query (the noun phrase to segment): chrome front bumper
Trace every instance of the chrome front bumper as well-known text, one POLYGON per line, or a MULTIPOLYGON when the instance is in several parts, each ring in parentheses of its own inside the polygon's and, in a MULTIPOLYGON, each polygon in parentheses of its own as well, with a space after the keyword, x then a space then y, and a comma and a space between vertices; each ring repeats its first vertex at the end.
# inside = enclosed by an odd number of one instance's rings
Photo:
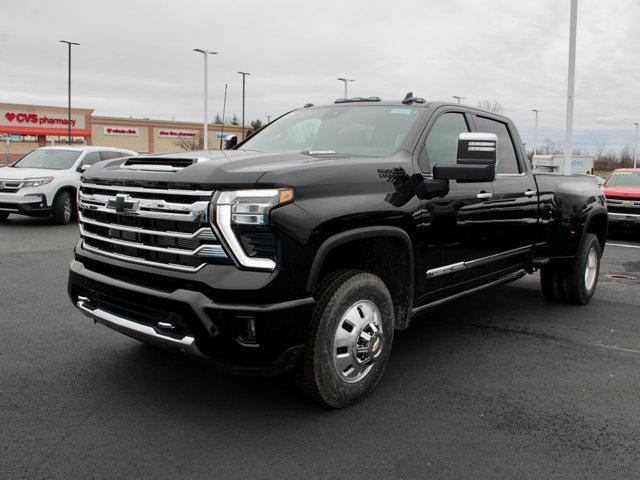
POLYGON ((160 334, 152 327, 135 322, 126 318, 96 307, 91 306, 88 298, 84 297, 78 297, 76 304, 77 308, 84 314, 94 320, 94 321, 133 338, 164 349, 180 352, 191 356, 204 357, 196 345, 193 337, 189 336, 185 336, 181 339, 160 334))

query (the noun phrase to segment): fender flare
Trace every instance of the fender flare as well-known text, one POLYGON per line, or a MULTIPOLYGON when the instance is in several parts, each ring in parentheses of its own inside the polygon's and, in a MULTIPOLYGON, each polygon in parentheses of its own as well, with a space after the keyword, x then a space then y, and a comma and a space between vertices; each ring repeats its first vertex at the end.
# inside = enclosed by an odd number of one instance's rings
POLYGON ((588 231, 591 223, 594 218, 598 216, 604 216, 605 220, 605 229, 603 237, 604 237, 605 241, 601 247, 602 250, 604 250, 607 235, 608 231, 608 215, 607 210, 604 206, 600 206, 600 207, 593 210, 588 214, 585 220, 584 225, 582 229, 580 241, 582 240, 588 231))
POLYGON ((409 258, 411 298, 413 298, 414 278, 414 266, 413 249, 411 239, 407 232, 399 227, 389 226, 371 226, 365 227, 357 228, 341 232, 327 238, 321 243, 314 257, 309 274, 306 286, 306 291, 312 293, 317 284, 318 276, 323 264, 330 252, 338 246, 357 240, 379 237, 391 237, 400 238, 406 245, 409 258))

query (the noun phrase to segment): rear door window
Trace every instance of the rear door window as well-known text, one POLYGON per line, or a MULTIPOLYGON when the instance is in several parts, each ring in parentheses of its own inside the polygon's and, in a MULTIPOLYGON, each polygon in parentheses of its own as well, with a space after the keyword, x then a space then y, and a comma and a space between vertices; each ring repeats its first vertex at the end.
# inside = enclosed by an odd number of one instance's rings
POLYGON ((495 171, 499 174, 519 174, 520 170, 515 150, 511 136, 505 123, 497 121, 485 117, 475 116, 475 122, 478 132, 487 133, 493 133, 497 135, 498 139, 497 166, 495 171))
POLYGON ((115 158, 119 158, 120 156, 119 152, 113 151, 101 151, 100 154, 102 158, 102 160, 106 160, 115 158))

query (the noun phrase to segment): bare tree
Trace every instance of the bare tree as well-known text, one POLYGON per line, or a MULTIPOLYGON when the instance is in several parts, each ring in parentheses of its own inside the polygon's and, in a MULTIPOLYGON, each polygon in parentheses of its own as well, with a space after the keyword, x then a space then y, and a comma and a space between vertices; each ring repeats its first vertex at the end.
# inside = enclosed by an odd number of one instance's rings
POLYGON ((598 142, 596 145, 596 160, 601 160, 603 156, 605 145, 602 143, 598 142))
POLYGON ((477 107, 482 110, 488 111, 494 113, 503 113, 504 109, 503 105, 498 102, 498 101, 494 99, 492 100, 483 100, 477 103, 477 107))
POLYGON ((176 139, 176 146, 186 151, 194 151, 203 150, 204 146, 203 138, 199 134, 195 134, 197 135, 187 137, 181 136, 176 139))
POLYGON ((237 115, 234 113, 231 121, 230 124, 235 126, 239 125, 239 123, 237 115))
POLYGON ((213 122, 215 124, 220 125, 224 123, 219 113, 216 113, 216 115, 213 122))
POLYGON ((545 138, 542 144, 542 145, 539 146, 538 150, 539 154, 544 155, 555 155, 559 153, 560 151, 555 145, 549 138, 545 138))

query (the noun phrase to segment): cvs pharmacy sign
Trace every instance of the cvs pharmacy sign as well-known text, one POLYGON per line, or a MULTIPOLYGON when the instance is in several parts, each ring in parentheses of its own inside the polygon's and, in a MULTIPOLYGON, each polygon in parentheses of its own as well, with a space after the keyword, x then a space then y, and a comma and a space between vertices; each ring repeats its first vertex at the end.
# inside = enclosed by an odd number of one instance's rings
POLYGON ((45 115, 42 115, 35 113, 6 111, 4 115, 6 121, 2 123, 9 123, 32 124, 43 126, 67 125, 76 126, 76 119, 71 118, 70 123, 67 118, 61 117, 53 117, 45 115))

